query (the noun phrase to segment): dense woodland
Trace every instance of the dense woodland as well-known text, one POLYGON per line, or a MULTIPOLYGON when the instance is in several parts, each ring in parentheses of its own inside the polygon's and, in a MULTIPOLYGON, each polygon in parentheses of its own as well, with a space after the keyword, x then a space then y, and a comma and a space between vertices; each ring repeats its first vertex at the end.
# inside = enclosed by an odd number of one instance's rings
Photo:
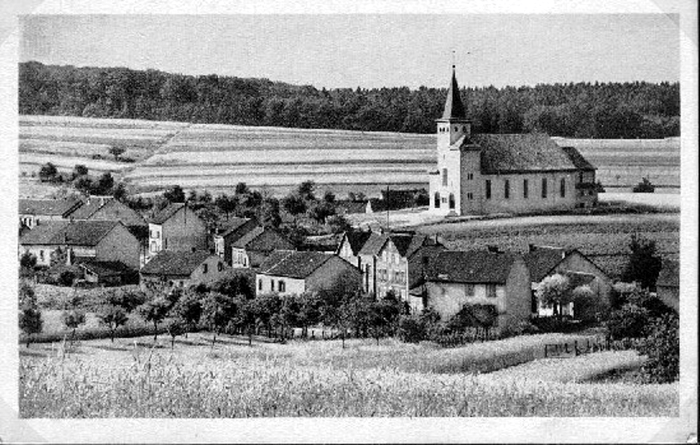
MULTIPOLYGON (((78 68, 71 66, 50 66, 35 62, 26 62, 19 65, 19 110, 20 114, 63 115, 272 126, 428 133, 435 132, 434 120, 441 115, 446 89, 421 87, 413 91, 407 87, 372 89, 318 89, 312 86, 299 86, 262 79, 246 79, 213 75, 189 76, 150 70, 142 71, 123 68, 78 68)), ((660 138, 680 135, 680 83, 601 83, 595 82, 496 88, 463 88, 462 95, 476 131, 491 133, 514 133, 540 131, 555 136, 586 138, 660 138)))

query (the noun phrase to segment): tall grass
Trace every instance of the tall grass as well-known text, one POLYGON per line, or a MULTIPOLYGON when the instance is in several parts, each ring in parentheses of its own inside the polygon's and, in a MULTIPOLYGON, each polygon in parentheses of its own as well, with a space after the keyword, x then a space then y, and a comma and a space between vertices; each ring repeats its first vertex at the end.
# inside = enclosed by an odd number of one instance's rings
MULTIPOLYGON (((314 354, 320 358, 326 345, 318 349, 314 343, 291 347, 245 348, 209 351, 205 348, 183 354, 135 348, 127 355, 107 366, 104 360, 91 360, 80 354, 66 358, 62 355, 42 360, 22 361, 20 372, 20 412, 23 417, 187 417, 336 416, 645 416, 678 415, 677 385, 583 385, 542 382, 489 380, 482 376, 410 372, 394 367, 370 368, 358 365, 358 360, 342 365, 321 360, 303 365, 299 363, 314 354)), ((415 351, 420 356, 420 346, 415 351)))

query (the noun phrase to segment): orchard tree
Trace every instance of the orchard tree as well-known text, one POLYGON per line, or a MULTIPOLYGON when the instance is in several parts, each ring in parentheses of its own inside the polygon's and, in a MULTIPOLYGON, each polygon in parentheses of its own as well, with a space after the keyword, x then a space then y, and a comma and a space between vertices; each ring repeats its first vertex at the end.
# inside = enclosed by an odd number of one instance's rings
POLYGON ((572 295, 570 291, 570 281, 565 275, 557 274, 545 277, 538 285, 536 291, 536 295, 538 299, 543 306, 552 307, 554 316, 561 318, 562 307, 572 301, 572 295))
POLYGON ((127 151, 126 150, 123 146, 114 146, 110 147, 109 152, 112 156, 113 155, 115 160, 119 160, 122 154, 123 154, 127 151))
POLYGON ((110 304, 104 304, 98 311, 97 316, 99 320, 103 325, 107 326, 110 332, 110 339, 113 344, 117 329, 128 321, 128 317, 122 307, 117 306, 110 304))
POLYGON ((212 332, 213 333, 212 346, 215 344, 216 336, 222 333, 226 327, 233 319, 237 313, 236 299, 217 292, 209 292, 206 296, 202 304, 203 307, 202 318, 212 332))
POLYGON ((644 289, 654 289, 660 271, 662 267, 662 260, 656 253, 656 245, 654 241, 641 238, 633 234, 630 241, 629 248, 631 252, 628 263, 622 275, 622 281, 629 282, 639 282, 644 289))
POLYGON ((184 191, 180 185, 174 185, 173 187, 167 190, 163 193, 163 197, 170 203, 181 203, 185 202, 185 195, 184 191))
POLYGON ((166 328, 168 333, 171 337, 171 349, 174 349, 175 338, 187 332, 185 324, 181 319, 176 318, 166 323, 166 328))
POLYGON ((39 177, 42 182, 52 182, 57 181, 58 171, 55 165, 49 162, 41 166, 39 173, 39 177))
POLYGON ((203 309, 200 295, 192 291, 186 291, 173 308, 171 312, 175 315, 175 317, 182 321, 187 329, 185 332, 185 336, 187 336, 187 330, 191 331, 196 328, 201 318, 203 309))
POLYGON ((36 295, 33 287, 23 279, 20 283, 18 300, 19 306, 19 327, 27 336, 27 341, 26 346, 29 347, 33 334, 40 333, 43 327, 43 321, 41 313, 38 307, 36 295))
POLYGON ((154 342, 157 341, 158 331, 158 324, 164 320, 168 313, 171 307, 170 302, 164 297, 160 297, 147 302, 140 306, 139 305, 138 311, 145 321, 154 323, 154 342))
POLYGON ((307 206, 305 201, 302 197, 297 194, 292 193, 283 198, 282 203, 283 208, 290 214, 294 216, 298 215, 303 214, 307 211, 307 206))
POLYGON ((73 173, 73 178, 77 178, 81 176, 87 176, 88 174, 88 168, 83 164, 77 164, 74 166, 73 173))
POLYGON ((316 186, 315 182, 311 180, 308 180, 303 182, 298 186, 297 193, 303 200, 308 201, 312 201, 316 200, 315 194, 314 194, 316 186))
POLYGON ((227 221, 229 219, 229 215, 234 212, 237 206, 237 201, 234 197, 230 197, 225 194, 216 197, 215 204, 221 211, 225 213, 227 221))
POLYGON ((71 310, 63 311, 62 318, 63 324, 68 328, 72 330, 71 337, 71 342, 75 337, 77 328, 84 324, 86 320, 84 311, 76 309, 71 310))

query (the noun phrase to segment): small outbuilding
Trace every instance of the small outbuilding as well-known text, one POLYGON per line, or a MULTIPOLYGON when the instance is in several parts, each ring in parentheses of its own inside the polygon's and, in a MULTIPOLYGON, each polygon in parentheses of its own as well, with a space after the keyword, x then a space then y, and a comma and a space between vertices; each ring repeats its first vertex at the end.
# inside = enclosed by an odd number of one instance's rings
POLYGON ((212 284, 222 277, 230 268, 219 256, 206 251, 164 251, 160 252, 140 270, 140 281, 142 286, 146 286, 150 283, 163 283, 181 287, 199 284, 212 284))

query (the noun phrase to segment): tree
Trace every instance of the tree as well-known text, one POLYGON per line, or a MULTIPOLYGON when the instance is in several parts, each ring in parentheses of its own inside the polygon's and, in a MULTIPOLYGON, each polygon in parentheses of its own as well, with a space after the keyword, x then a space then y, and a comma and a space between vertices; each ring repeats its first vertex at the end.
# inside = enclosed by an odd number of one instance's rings
POLYGON ((279 201, 273 198, 265 199, 259 209, 258 221, 265 227, 278 228, 281 223, 281 218, 279 208, 279 201))
POLYGON ((300 196, 296 194, 289 194, 282 200, 282 204, 285 210, 290 214, 294 216, 305 213, 307 210, 307 206, 305 200, 300 196))
POLYGON ((171 337, 171 348, 174 349, 174 343, 176 337, 181 335, 186 332, 185 325, 182 320, 176 318, 167 323, 166 328, 168 333, 171 337))
POLYGON ((145 293, 139 290, 130 290, 115 288, 105 292, 104 296, 104 300, 107 305, 109 305, 121 308, 124 312, 129 313, 146 302, 147 298, 145 293))
POLYGON ((87 176, 79 176, 74 180, 73 185, 76 189, 85 195, 89 195, 93 189, 93 182, 91 178, 87 176))
POLYGON ((344 216, 340 215, 333 215, 326 218, 326 223, 329 227, 333 233, 343 233, 352 230, 352 226, 349 222, 344 216))
POLYGON ((647 328, 647 336, 636 349, 641 354, 647 356, 647 360, 642 369, 643 373, 650 382, 655 383, 666 383, 678 380, 680 372, 679 363, 680 348, 679 345, 679 320, 677 315, 670 313, 654 320, 647 328))
POLYGON ((74 179, 79 177, 82 176, 87 176, 88 174, 88 168, 83 164, 76 164, 73 170, 73 174, 72 174, 74 179))
POLYGON ((171 307, 170 303, 167 299, 160 297, 147 302, 140 306, 139 305, 138 311, 145 321, 154 323, 154 342, 157 341, 158 329, 158 325, 167 315, 171 307))
POLYGON ((84 324, 86 320, 85 317, 85 312, 81 310, 74 309, 72 310, 63 311, 62 318, 63 323, 67 328, 72 329, 71 340, 75 339, 75 334, 78 327, 84 324))
POLYGON ((43 325, 43 321, 41 313, 38 307, 37 298, 33 286, 24 280, 20 280, 18 301, 19 309, 19 327, 27 336, 27 341, 26 346, 29 347, 32 335, 41 332, 43 325))
POLYGON ((123 154, 127 151, 124 147, 115 145, 116 146, 111 146, 109 149, 109 153, 114 156, 115 160, 119 160, 122 154, 123 154))
POLYGON ((217 292, 209 292, 206 296, 202 304, 203 309, 202 316, 203 321, 206 323, 213 334, 212 346, 215 344, 217 335, 223 332, 226 327, 233 319, 237 315, 236 299, 217 292))
POLYGON ((112 193, 113 198, 120 202, 125 203, 128 199, 128 192, 124 183, 120 182, 113 188, 112 193))
POLYGON ((31 270, 36 266, 37 260, 36 256, 31 253, 32 252, 26 251, 21 255, 20 260, 20 267, 24 269, 31 270))
POLYGON ((335 215, 336 211, 334 204, 325 201, 314 203, 314 205, 307 211, 309 217, 313 219, 318 223, 321 224, 325 223, 327 218, 333 215, 335 215))
POLYGON ((249 194, 250 190, 245 182, 239 182, 235 187, 235 194, 236 196, 249 194))
POLYGON ((114 185, 114 180, 110 172, 104 172, 99 178, 93 189, 93 193, 99 195, 106 195, 111 193, 114 185))
POLYGON ((53 182, 57 180, 58 171, 55 165, 49 162, 41 166, 39 173, 39 177, 42 182, 53 182))
POLYGON ((633 234, 630 241, 629 248, 631 252, 628 263, 623 272, 622 277, 622 281, 629 282, 639 282, 644 289, 654 289, 660 271, 662 267, 662 260, 656 253, 656 243, 651 240, 646 240, 633 234))
POLYGON ((173 187, 167 190, 163 194, 164 198, 171 203, 181 203, 185 202, 185 194, 182 188, 178 185, 174 185, 173 187))
POLYGON ((129 320, 123 308, 110 304, 105 304, 98 310, 97 315, 100 322, 109 328, 110 332, 110 336, 111 342, 114 342, 115 335, 118 328, 123 325, 129 320))
POLYGON ((237 206, 237 201, 234 197, 230 197, 225 194, 223 194, 216 198, 215 203, 220 210, 225 213, 227 220, 228 220, 230 213, 234 212, 237 206))
POLYGON ((649 321, 649 311, 634 304, 627 303, 620 309, 612 312, 609 318, 606 322, 607 329, 610 336, 613 340, 618 340, 628 338, 639 338, 643 336, 647 325, 649 321))
POLYGON ((562 306, 569 303, 573 300, 570 290, 570 284, 569 280, 565 275, 557 274, 545 277, 538 285, 536 291, 536 295, 538 299, 543 306, 549 306, 553 307, 553 314, 561 319, 562 306))
POLYGON ((315 182, 311 180, 308 180, 303 182, 298 186, 297 193, 303 200, 308 201, 312 201, 316 199, 314 193, 316 187, 315 182))

